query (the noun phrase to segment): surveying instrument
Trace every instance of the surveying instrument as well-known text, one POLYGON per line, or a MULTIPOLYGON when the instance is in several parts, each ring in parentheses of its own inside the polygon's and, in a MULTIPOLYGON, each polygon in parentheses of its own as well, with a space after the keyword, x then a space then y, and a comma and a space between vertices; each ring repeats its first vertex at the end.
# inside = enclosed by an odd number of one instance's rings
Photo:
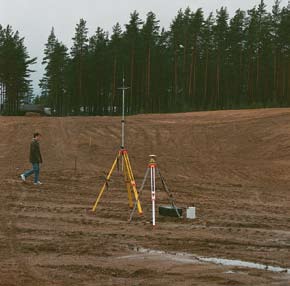
MULTIPOLYGON (((140 198, 142 192, 144 188, 149 172, 150 172, 150 184, 151 190, 152 212, 152 225, 155 226, 156 222, 155 206, 156 196, 156 173, 157 173, 161 181, 163 189, 166 193, 168 196, 171 206, 175 211, 177 215, 180 219, 181 216, 180 211, 181 210, 176 207, 172 194, 169 190, 164 178, 162 175, 160 170, 157 165, 156 159, 156 155, 149 155, 150 159, 148 165, 142 184, 138 192, 140 198)), ((136 201, 133 209, 130 216, 129 222, 131 222, 135 211, 138 206, 138 202, 136 201)))
POLYGON ((122 90, 122 111, 121 130, 122 128, 121 135, 121 146, 118 152, 110 170, 105 179, 105 181, 99 193, 95 203, 92 209, 93 213, 95 211, 103 193, 104 193, 105 189, 108 189, 109 185, 109 180, 117 165, 119 166, 120 159, 122 159, 122 171, 123 173, 128 195, 129 207, 133 208, 132 192, 135 198, 135 204, 137 205, 138 213, 142 215, 142 210, 141 205, 139 199, 135 181, 128 154, 128 152, 125 148, 124 144, 125 130, 125 90, 130 87, 125 87, 125 80, 123 75, 123 86, 118 89, 122 90))

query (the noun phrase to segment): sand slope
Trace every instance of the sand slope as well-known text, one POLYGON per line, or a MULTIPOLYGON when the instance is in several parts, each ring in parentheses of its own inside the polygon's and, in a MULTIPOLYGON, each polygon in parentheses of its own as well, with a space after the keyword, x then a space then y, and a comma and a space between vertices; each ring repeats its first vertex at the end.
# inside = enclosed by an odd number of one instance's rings
MULTIPOLYGON (((290 285, 290 274, 203 263, 196 263, 180 259, 172 259, 176 251, 202 256, 236 259, 290 268, 290 109, 265 109, 261 110, 223 111, 177 114, 127 116, 125 144, 128 150, 136 181, 140 185, 147 167, 149 154, 157 154, 158 163, 179 207, 196 205, 198 218, 192 221, 157 216, 157 226, 153 230, 150 224, 150 192, 147 184, 140 200, 145 214, 141 217, 135 215, 132 224, 127 224, 130 213, 122 176, 116 172, 109 183, 110 189, 105 192, 95 214, 90 211, 105 176, 111 166, 120 144, 120 117, 74 117, 62 118, 0 117, 0 285, 167 285, 171 282, 175 285, 290 285), (29 145, 33 131, 39 131, 42 135, 41 147, 44 159, 41 176, 44 186, 34 187, 31 180, 26 183, 20 183, 19 174, 31 165, 27 162, 29 145), (159 255, 137 252, 140 248, 163 250, 159 255)), ((157 191, 157 205, 168 203, 164 192, 157 191)), ((158 180, 158 190, 162 186, 158 180)))

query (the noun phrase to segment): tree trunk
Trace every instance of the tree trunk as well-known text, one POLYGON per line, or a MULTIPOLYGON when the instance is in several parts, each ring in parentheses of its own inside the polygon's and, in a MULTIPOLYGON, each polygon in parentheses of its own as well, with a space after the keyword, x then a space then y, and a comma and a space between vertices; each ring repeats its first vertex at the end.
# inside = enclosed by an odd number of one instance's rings
POLYGON ((131 54, 131 58, 130 75, 130 98, 128 102, 128 109, 130 113, 130 115, 133 111, 133 95, 134 87, 133 89, 134 79, 134 70, 135 54, 135 50, 136 49, 132 48, 131 54))
POLYGON ((273 92, 272 96, 273 96, 272 102, 277 102, 277 52, 276 50, 274 54, 274 58, 273 69, 274 67, 273 74, 273 92))
POLYGON ((217 64, 216 69, 216 90, 217 90, 216 92, 215 107, 220 107, 220 55, 218 54, 217 64))
POLYGON ((253 91, 252 74, 252 61, 251 59, 248 67, 248 86, 247 84, 248 90, 248 104, 251 104, 253 101, 253 91))
POLYGON ((192 75, 195 74, 194 71, 193 72, 195 65, 195 51, 193 48, 192 53, 192 60, 190 66, 189 82, 188 93, 189 103, 190 101, 192 106, 193 102, 193 97, 191 96, 192 92, 192 85, 195 86, 195 79, 192 77, 196 77, 192 75))
POLYGON ((174 95, 173 102, 170 103, 174 105, 176 104, 176 102, 178 94, 178 54, 176 49, 175 48, 174 57, 174 95))
POLYGON ((148 50, 147 59, 147 77, 146 96, 147 100, 151 103, 151 112, 153 112, 153 104, 154 106, 153 100, 150 95, 150 83, 151 77, 150 79, 151 71, 151 49, 149 46, 148 50))
POLYGON ((111 105, 112 111, 110 112, 114 112, 115 101, 116 91, 116 75, 117 65, 117 61, 116 56, 114 56, 113 69, 113 75, 112 92, 112 96, 111 105))
POLYGON ((258 50, 257 60, 256 67, 256 78, 255 89, 255 93, 254 97, 256 98, 256 102, 260 102, 261 98, 260 93, 261 95, 260 88, 260 61, 259 56, 260 58, 260 50, 258 50))
POLYGON ((209 58, 208 54, 208 50, 206 50, 206 59, 205 66, 204 81, 204 103, 206 103, 207 99, 207 95, 208 79, 208 58, 209 58))

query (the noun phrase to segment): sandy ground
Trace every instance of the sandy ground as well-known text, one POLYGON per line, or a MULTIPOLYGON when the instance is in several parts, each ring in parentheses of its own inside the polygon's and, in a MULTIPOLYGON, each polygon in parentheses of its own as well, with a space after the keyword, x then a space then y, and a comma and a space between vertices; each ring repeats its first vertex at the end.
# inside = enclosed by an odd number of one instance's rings
MULTIPOLYGON (((116 171, 109 183, 109 189, 105 191, 95 213, 91 210, 104 179, 112 164, 120 145, 120 117, 77 117, 62 118, 30 117, 0 117, 0 285, 11 286, 30 285, 162 285, 270 285, 290 285, 290 273, 216 264, 187 258, 200 256, 241 260, 290 269, 290 109, 227 111, 158 115, 139 115, 126 118, 126 135, 125 140, 137 185, 141 185, 147 166, 149 154, 157 154, 158 165, 179 207, 196 206, 197 219, 191 220, 157 216, 157 224, 154 229, 151 224, 151 209, 149 181, 142 194, 141 202, 144 213, 141 217, 135 214, 132 222, 128 223, 130 211, 122 175, 116 171), (42 134, 41 145, 44 161, 41 172, 42 187, 34 186, 30 177, 25 184, 20 181, 19 174, 30 166, 27 160, 31 135, 36 130, 42 134)), ((160 180, 157 180, 157 206, 168 204, 168 197, 162 190, 160 180)))

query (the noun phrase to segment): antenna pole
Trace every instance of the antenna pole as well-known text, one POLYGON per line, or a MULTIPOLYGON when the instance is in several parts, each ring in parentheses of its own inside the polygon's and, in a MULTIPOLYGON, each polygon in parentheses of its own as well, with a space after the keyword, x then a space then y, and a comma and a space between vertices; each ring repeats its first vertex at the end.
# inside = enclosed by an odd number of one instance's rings
POLYGON ((119 88, 117 88, 122 90, 122 114, 121 125, 122 129, 121 134, 121 149, 125 149, 125 90, 128 89, 129 89, 129 87, 125 87, 125 78, 123 73, 123 77, 122 81, 123 83, 122 87, 119 88))
POLYGON ((121 145, 121 149, 124 149, 125 132, 125 79, 123 74, 123 78, 122 95, 122 121, 121 119, 122 130, 121 145))
POLYGON ((100 191, 93 207, 92 211, 95 211, 103 193, 108 187, 110 178, 114 170, 118 165, 119 160, 122 159, 122 170, 124 175, 125 183, 127 187, 128 196, 129 204, 130 208, 133 208, 132 194, 134 195, 139 214, 142 215, 142 210, 137 189, 135 180, 133 174, 128 154, 128 152, 125 148, 124 144, 125 130, 125 90, 130 87, 125 87, 125 78, 123 72, 123 84, 121 88, 117 88, 122 90, 122 117, 121 124, 122 128, 121 135, 121 147, 106 178, 104 183, 100 191))

